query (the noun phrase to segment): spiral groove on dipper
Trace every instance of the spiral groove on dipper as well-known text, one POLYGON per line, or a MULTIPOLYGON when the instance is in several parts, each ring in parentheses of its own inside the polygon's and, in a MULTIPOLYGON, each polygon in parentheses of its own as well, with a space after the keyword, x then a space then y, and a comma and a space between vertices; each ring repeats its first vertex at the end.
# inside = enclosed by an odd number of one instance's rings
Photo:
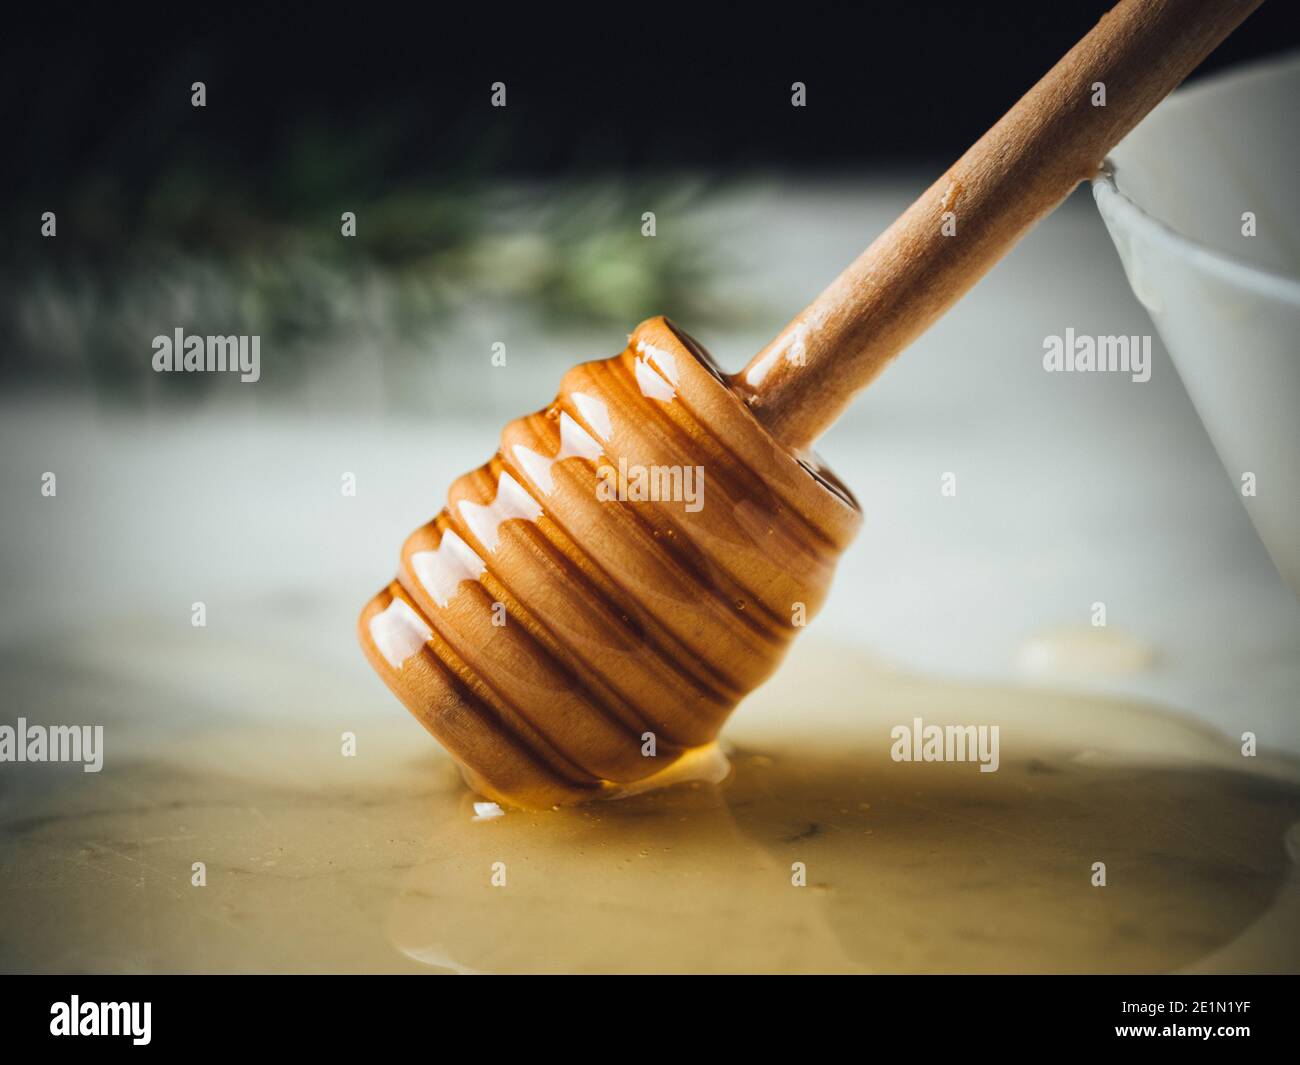
POLYGON ((659 771, 687 749, 713 740, 734 705, 773 671, 803 618, 811 618, 823 601, 838 556, 856 533, 861 514, 846 490, 781 447, 762 429, 698 346, 660 317, 641 323, 620 355, 569 370, 551 407, 507 424, 496 456, 452 484, 446 509, 406 539, 397 576, 362 612, 358 630, 367 657, 395 694, 460 763, 472 786, 500 801, 529 807, 589 799, 659 771), (660 484, 695 486, 697 498, 633 498, 622 475, 628 470, 671 471, 660 484), (646 733, 654 733, 654 757, 643 754, 646 733))

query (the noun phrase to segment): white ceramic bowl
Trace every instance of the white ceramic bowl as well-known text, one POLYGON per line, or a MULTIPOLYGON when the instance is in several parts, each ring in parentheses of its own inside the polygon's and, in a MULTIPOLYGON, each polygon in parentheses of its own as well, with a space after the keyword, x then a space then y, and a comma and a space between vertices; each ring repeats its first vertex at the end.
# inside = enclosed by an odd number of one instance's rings
POLYGON ((1133 290, 1149 313, 1257 530, 1284 579, 1300 596, 1300 206, 1300 130, 1295 107, 1300 97, 1300 55, 1224 74, 1175 93, 1160 105, 1112 152, 1105 175, 1093 182, 1093 192, 1133 290), (1253 473, 1255 495, 1242 491, 1253 473), (1253 215, 1254 235, 1246 235, 1248 214, 1253 215))

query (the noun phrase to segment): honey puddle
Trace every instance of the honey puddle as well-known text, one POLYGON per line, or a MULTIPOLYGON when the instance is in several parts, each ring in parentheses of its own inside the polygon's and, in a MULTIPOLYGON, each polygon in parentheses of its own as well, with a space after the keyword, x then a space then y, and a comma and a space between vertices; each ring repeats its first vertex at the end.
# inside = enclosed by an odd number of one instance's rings
POLYGON ((939 683, 885 671, 853 652, 806 645, 737 713, 724 735, 733 771, 723 784, 699 782, 583 808, 482 817, 451 763, 398 711, 363 727, 327 709, 316 727, 228 727, 113 751, 102 774, 62 773, 54 789, 8 773, 3 805, 3 908, 9 916, 0 955, 5 970, 248 971, 404 970, 435 972, 1029 971, 1294 970, 1300 968, 1300 898, 1285 841, 1300 816, 1300 775, 1290 762, 1242 756, 1238 745, 1185 720, 1136 703, 1031 690, 939 683), (999 769, 982 773, 975 762, 895 762, 890 730, 920 717, 926 724, 999 726, 999 769), (357 731, 357 758, 339 756, 340 728, 357 731), (205 862, 206 887, 191 886, 194 861, 205 862), (1093 886, 1095 862, 1105 862, 1106 886, 1093 886))

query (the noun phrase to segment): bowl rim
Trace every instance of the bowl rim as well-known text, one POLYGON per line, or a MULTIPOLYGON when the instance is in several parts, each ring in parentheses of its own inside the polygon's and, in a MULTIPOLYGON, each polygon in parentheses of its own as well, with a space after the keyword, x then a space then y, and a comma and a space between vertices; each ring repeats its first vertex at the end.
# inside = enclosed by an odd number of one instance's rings
POLYGON ((1092 181, 1092 193, 1103 218, 1109 213, 1119 218, 1126 229, 1135 232, 1179 258, 1189 262, 1233 285, 1266 294, 1270 297, 1300 306, 1300 278, 1268 269, 1220 251, 1182 233, 1147 212, 1120 189, 1114 179, 1115 169, 1109 157, 1103 165, 1103 170, 1092 181))
MULTIPOLYGON (((1300 305, 1300 276, 1251 263, 1245 259, 1217 249, 1181 231, 1151 214, 1119 186, 1115 175, 1121 170, 1108 155, 1091 183, 1094 200, 1104 217, 1112 212, 1128 229, 1231 284, 1263 292, 1277 299, 1300 305)), ((1289 54, 1231 69, 1179 90, 1168 99, 1183 105, 1204 94, 1289 67, 1300 68, 1300 53, 1289 54)))

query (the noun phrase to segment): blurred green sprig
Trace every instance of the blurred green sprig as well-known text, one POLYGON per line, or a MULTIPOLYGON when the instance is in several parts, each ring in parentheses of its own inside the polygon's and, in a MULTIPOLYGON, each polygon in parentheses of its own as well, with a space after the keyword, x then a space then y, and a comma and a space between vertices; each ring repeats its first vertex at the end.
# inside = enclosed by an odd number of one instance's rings
MULTIPOLYGON (((298 369, 345 348, 348 335, 413 338, 453 326, 460 317, 510 309, 571 327, 617 322, 629 329, 639 317, 662 310, 717 322, 729 312, 712 288, 722 269, 707 219, 710 184, 682 179, 616 180, 504 185, 458 181, 409 183, 353 203, 339 189, 341 175, 302 185, 310 211, 299 205, 278 216, 238 181, 225 190, 182 159, 162 174, 135 204, 120 205, 112 181, 87 182, 59 222, 57 249, 45 244, 0 266, 8 276, 0 299, 5 363, 10 373, 88 381, 111 393, 131 393, 148 377, 150 338, 180 327, 190 333, 255 334, 276 345, 282 367, 298 369), (341 233, 344 210, 358 218, 355 238, 341 233), (656 236, 642 235, 642 215, 656 212, 656 236)), ((314 172, 309 162, 329 146, 317 144, 296 151, 268 202, 283 203, 294 176, 314 172)), ((359 157, 342 168, 363 186, 359 157)))

